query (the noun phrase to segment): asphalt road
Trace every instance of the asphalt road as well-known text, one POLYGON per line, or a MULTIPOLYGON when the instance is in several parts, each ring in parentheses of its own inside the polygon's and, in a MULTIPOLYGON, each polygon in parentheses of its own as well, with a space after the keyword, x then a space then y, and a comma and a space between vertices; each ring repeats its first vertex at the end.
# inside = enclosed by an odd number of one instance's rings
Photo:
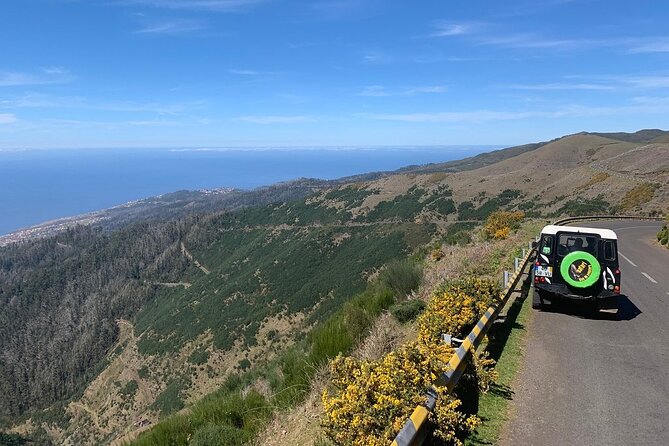
POLYGON ((499 442, 503 445, 669 445, 669 250, 657 244, 655 236, 661 225, 657 222, 626 221, 589 223, 581 226, 609 227, 618 233, 622 289, 618 313, 601 312, 595 316, 582 309, 561 306, 545 311, 534 310, 529 331, 524 361, 513 389, 510 420, 499 442))

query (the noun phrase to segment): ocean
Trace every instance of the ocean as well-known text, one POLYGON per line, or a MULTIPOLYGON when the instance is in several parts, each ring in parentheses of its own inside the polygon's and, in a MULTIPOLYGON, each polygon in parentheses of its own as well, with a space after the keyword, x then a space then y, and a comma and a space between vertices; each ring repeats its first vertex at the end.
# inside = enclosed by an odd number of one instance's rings
POLYGON ((459 146, 440 146, 442 147, 384 148, 251 149, 97 149, 0 151, 0 235, 56 218, 66 217, 111 207, 131 201, 180 190, 208 189, 229 187, 247 189, 302 177, 329 179, 375 171, 394 170, 403 166, 447 161, 462 158, 497 148, 490 146, 467 147, 459 146))

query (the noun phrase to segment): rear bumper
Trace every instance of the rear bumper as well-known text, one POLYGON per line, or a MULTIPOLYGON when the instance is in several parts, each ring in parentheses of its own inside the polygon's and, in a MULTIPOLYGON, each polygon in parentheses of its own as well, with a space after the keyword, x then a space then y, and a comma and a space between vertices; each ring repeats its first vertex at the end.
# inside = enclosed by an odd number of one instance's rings
POLYGON ((576 302, 589 303, 596 302, 600 305, 604 306, 610 302, 614 302, 619 294, 617 294, 612 291, 602 289, 595 292, 595 294, 575 294, 570 288, 563 284, 535 284, 535 287, 542 292, 542 299, 550 301, 559 300, 576 302))

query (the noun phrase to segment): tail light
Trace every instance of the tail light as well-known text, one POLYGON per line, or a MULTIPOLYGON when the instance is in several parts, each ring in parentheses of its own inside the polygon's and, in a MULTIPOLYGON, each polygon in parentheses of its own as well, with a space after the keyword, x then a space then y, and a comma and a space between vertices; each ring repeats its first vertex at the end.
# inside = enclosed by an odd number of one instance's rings
POLYGON ((616 268, 614 272, 616 276, 617 275, 620 275, 621 271, 620 273, 620 269, 616 268))
POLYGON ((618 285, 617 284, 614 288, 614 293, 619 294, 620 292, 620 286, 618 285))
POLYGON ((545 282, 545 277, 540 277, 540 282, 543 283, 545 282))

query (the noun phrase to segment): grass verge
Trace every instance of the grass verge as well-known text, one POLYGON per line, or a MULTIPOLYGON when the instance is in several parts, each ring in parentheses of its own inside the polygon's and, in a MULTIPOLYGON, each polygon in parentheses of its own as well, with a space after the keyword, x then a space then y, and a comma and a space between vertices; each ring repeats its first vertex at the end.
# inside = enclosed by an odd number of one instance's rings
POLYGON ((522 362, 524 349, 529 322, 532 315, 529 299, 529 284, 519 283, 523 285, 521 294, 508 309, 506 322, 498 328, 493 339, 489 343, 487 347, 491 358, 497 361, 496 369, 499 377, 487 393, 480 397, 478 414, 483 422, 476 432, 468 437, 465 442, 466 446, 496 444, 503 428, 509 417, 509 404, 513 397, 511 386, 522 362))

